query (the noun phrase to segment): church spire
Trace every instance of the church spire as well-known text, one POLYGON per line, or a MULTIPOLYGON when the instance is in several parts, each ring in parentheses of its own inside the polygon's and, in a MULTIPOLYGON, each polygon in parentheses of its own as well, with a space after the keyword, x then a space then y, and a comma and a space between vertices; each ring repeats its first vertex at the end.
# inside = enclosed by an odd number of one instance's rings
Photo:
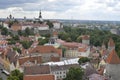
POLYGON ((42 18, 41 11, 41 9, 39 13, 39 18, 42 18))
POLYGON ((111 38, 110 37, 108 44, 108 50, 111 51, 113 49, 115 49, 115 44, 113 39, 111 38))

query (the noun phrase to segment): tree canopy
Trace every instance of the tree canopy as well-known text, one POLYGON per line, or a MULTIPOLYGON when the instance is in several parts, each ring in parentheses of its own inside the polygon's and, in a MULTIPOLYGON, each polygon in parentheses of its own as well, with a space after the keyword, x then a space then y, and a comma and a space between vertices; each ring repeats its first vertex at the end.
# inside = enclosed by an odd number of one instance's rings
POLYGON ((87 62, 91 61, 90 60, 90 59, 86 57, 83 57, 79 59, 78 62, 80 64, 87 62))
POLYGON ((47 25, 50 27, 48 28, 53 28, 53 23, 48 20, 47 21, 47 25))
POLYGON ((70 68, 68 73, 67 74, 65 79, 63 80, 82 80, 83 79, 84 71, 80 68, 70 68))
POLYGON ((21 43, 24 48, 27 49, 31 47, 29 46, 31 46, 33 42, 31 41, 22 41, 21 43))
POLYGON ((10 75, 7 79, 8 80, 23 80, 23 72, 22 74, 19 70, 15 70, 13 71, 12 71, 10 75))

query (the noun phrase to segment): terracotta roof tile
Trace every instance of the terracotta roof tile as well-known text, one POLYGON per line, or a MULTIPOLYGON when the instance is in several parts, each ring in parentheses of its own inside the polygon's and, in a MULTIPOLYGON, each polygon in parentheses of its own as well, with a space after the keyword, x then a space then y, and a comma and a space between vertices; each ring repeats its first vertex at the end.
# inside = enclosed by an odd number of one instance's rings
POLYGON ((86 48, 84 47, 82 47, 77 49, 79 50, 77 51, 82 52, 86 52, 86 48))
POLYGON ((51 59, 51 61, 56 62, 60 61, 60 57, 56 57, 52 56, 51 59))
POLYGON ((55 80, 55 76, 50 74, 51 75, 25 75, 23 80, 55 80))
POLYGON ((107 63, 112 64, 120 64, 120 59, 116 53, 114 49, 113 49, 106 60, 107 63))
POLYGON ((50 52, 54 53, 58 53, 59 55, 63 52, 62 51, 61 49, 57 49, 52 46, 38 46, 34 48, 31 52, 32 53, 37 53, 35 52, 42 53, 52 53, 50 52))
POLYGON ((35 63, 35 59, 37 62, 37 63, 41 63, 42 61, 42 60, 41 56, 33 56, 35 57, 31 56, 26 57, 20 58, 19 59, 19 64, 21 65, 28 61, 35 63))
POLYGON ((25 67, 24 74, 27 75, 31 75, 44 74, 50 74, 50 69, 49 65, 39 65, 35 66, 25 67))
POLYGON ((53 33, 54 37, 56 35, 58 35, 58 33, 59 32, 55 31, 53 33))

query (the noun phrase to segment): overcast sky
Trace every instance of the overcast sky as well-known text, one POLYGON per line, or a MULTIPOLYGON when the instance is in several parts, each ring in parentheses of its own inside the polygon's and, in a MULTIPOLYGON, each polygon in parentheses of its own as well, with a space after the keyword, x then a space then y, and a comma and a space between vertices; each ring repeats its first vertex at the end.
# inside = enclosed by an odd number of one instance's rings
POLYGON ((38 17, 40 9, 41 11, 42 9, 42 15, 44 19, 71 19, 88 20, 119 20, 120 22, 120 0, 0 0, 0 16, 1 18, 5 18, 10 14, 14 15, 15 18, 23 18, 25 15, 27 18, 31 18, 38 17))

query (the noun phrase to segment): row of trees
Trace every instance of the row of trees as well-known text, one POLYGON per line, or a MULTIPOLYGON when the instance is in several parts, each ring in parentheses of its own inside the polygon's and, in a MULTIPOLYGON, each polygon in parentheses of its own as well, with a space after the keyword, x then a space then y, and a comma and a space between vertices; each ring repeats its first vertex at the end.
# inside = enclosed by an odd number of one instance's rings
POLYGON ((24 31, 20 30, 18 31, 18 35, 21 36, 29 37, 27 36, 31 35, 34 35, 34 30, 32 29, 26 28, 24 31))

